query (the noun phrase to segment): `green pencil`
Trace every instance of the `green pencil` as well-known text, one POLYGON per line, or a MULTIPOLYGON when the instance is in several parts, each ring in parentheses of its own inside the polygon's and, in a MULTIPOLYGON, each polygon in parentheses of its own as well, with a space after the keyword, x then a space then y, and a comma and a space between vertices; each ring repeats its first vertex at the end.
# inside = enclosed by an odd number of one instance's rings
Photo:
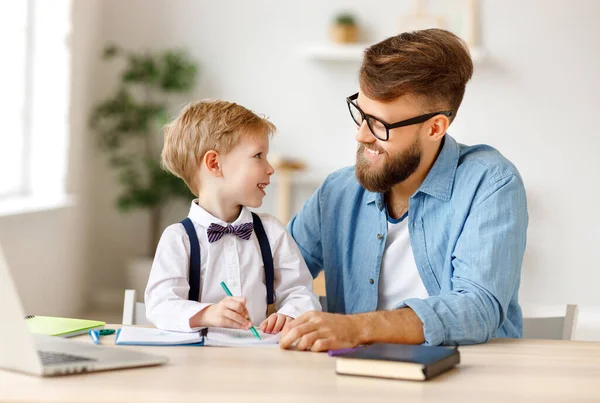
MULTIPOLYGON (((231 292, 225 283, 226 282, 221 282, 220 284, 221 286, 224 290, 228 297, 229 296, 233 296, 231 292)), ((261 338, 254 326, 251 326, 250 330, 253 334, 258 340, 261 340, 261 338)))

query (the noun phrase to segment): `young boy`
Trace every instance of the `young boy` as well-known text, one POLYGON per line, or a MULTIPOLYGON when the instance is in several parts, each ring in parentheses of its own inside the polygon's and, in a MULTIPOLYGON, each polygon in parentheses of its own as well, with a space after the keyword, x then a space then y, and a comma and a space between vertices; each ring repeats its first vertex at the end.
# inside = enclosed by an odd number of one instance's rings
POLYGON ((322 310, 317 298, 312 291, 312 278, 294 241, 277 219, 267 214, 254 215, 247 207, 260 207, 274 169, 267 160, 269 137, 277 130, 272 123, 237 104, 219 100, 206 100, 187 105, 175 120, 166 126, 162 156, 163 167, 183 179, 197 198, 191 204, 188 219, 166 228, 159 242, 145 293, 147 317, 159 328, 177 331, 190 331, 203 327, 223 327, 249 330, 253 323, 260 323, 260 331, 273 334, 279 332, 284 325, 303 313, 312 310, 322 310), (274 299, 275 312, 267 317, 267 298, 274 299), (228 298, 220 282, 227 284, 233 296, 228 298))

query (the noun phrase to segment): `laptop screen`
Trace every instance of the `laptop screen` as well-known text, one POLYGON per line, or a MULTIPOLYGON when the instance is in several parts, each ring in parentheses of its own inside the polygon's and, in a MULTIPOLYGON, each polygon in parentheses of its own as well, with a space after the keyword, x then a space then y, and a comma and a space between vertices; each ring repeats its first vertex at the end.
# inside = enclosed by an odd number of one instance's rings
POLYGON ((0 317, 3 321, 3 330, 0 334, 0 368, 23 371, 33 373, 42 373, 42 366, 35 347, 35 343, 32 336, 28 331, 24 317, 25 315, 14 283, 12 279, 8 265, 0 245, 0 317))

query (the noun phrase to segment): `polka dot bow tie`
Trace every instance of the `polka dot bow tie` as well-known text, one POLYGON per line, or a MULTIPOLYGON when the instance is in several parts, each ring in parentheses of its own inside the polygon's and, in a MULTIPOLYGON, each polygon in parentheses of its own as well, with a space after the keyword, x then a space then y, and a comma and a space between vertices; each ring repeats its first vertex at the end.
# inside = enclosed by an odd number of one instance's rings
POLYGON ((211 223, 207 230, 207 234, 209 243, 215 242, 219 240, 226 234, 234 234, 240 238, 247 240, 251 237, 253 230, 253 223, 251 222, 233 226, 232 225, 228 225, 225 227, 215 223, 211 223))

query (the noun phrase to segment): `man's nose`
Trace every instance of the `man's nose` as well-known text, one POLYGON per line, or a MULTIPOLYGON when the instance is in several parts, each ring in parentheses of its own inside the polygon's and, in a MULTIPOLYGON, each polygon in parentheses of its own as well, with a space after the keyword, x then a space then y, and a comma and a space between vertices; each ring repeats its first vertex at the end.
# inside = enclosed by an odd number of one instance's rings
POLYGON ((360 143, 371 143, 375 141, 375 139, 370 130, 366 121, 367 120, 363 120, 362 124, 357 128, 357 131, 355 136, 355 140, 360 143))

